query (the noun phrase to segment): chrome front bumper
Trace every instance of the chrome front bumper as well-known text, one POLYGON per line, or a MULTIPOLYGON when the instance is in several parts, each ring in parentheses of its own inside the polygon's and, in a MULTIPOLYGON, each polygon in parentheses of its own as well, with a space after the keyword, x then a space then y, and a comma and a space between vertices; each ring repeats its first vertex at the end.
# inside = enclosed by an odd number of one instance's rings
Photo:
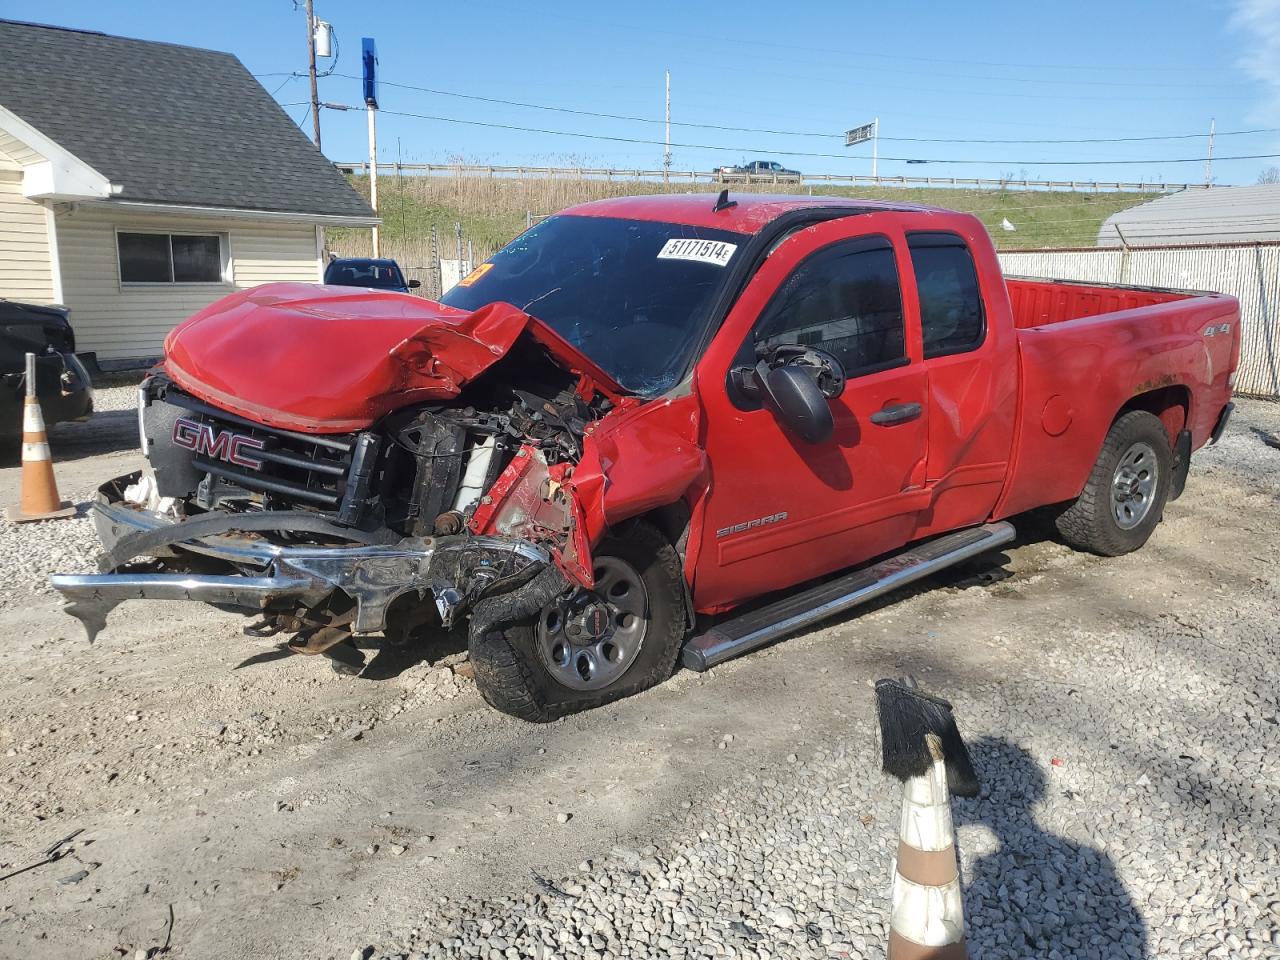
MULTIPOLYGON (((66 611, 83 622, 91 640, 102 629, 108 612, 124 600, 145 599, 193 600, 257 612, 282 599, 313 607, 338 590, 356 602, 351 631, 359 635, 385 630, 388 607, 405 594, 431 595, 444 626, 450 625, 455 615, 489 586, 544 568, 551 560, 546 551, 528 542, 511 538, 464 535, 405 539, 389 545, 320 546, 282 546, 255 534, 228 534, 175 542, 156 553, 171 564, 202 558, 223 562, 232 573, 213 574, 130 571, 93 574, 55 574, 51 585, 68 600, 66 611)), ((109 491, 121 489, 119 480, 105 485, 89 508, 100 538, 108 550, 128 534, 170 528, 177 529, 181 521, 125 503, 109 491)))

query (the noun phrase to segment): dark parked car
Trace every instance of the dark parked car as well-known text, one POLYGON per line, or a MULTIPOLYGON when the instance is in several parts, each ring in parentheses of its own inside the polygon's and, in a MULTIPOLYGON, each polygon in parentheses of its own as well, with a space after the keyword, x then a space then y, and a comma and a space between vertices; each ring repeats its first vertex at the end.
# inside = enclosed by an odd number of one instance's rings
POLYGON ((417 279, 406 280, 400 267, 394 259, 352 258, 332 259, 325 270, 324 281, 326 285, 350 286, 407 292, 410 288, 417 288, 421 285, 417 279))
POLYGON ((64 421, 87 418, 93 412, 93 397, 89 374, 75 355, 75 340, 65 307, 29 304, 0 299, 0 434, 11 435, 21 432, 23 402, 25 394, 25 353, 36 353, 36 387, 46 425, 64 421))
POLYGON ((799 171, 783 167, 779 162, 758 160, 742 165, 729 165, 718 167, 714 172, 719 182, 759 180, 770 182, 800 182, 802 176, 799 171))

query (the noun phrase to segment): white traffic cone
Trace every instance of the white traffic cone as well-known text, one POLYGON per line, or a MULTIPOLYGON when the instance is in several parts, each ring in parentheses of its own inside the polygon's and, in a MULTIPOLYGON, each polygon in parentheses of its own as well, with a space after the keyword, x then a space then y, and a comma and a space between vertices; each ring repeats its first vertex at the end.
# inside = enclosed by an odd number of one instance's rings
POLYGON ((42 412, 36 393, 35 354, 26 353, 26 394, 24 403, 21 492, 19 506, 6 509, 6 518, 15 523, 71 517, 76 512, 73 506, 59 498, 42 412))
POLYGON ((930 733, 926 739, 934 761, 925 775, 909 777, 905 783, 899 842, 892 887, 892 910, 888 949, 889 960, 964 960, 967 956, 964 932, 963 903, 959 879, 946 768, 939 739, 930 733))

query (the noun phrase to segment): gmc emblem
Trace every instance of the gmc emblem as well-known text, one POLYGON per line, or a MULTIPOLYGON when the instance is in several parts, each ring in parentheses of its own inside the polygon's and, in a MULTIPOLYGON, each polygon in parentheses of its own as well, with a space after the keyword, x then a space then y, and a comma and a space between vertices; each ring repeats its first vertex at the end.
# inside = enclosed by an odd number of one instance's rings
POLYGON ((193 451, 197 454, 224 461, 253 470, 260 470, 264 462, 244 451, 264 449, 264 441, 228 430, 216 431, 212 426, 185 418, 180 418, 175 421, 172 431, 172 441, 176 445, 193 451))

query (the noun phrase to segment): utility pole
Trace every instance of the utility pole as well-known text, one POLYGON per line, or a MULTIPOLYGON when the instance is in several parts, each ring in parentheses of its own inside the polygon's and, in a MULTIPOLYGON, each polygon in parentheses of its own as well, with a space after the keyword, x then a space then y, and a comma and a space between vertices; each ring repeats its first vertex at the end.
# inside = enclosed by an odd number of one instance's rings
POLYGON ((663 165, 664 169, 664 184, 669 183, 670 170, 672 161, 671 156, 671 140, 670 129, 671 117, 670 94, 670 72, 668 68, 665 72, 665 144, 663 165))
POLYGON ((1207 157, 1205 165, 1205 186, 1212 186, 1212 163, 1214 144, 1216 118, 1211 118, 1210 128, 1208 138, 1208 142, 1207 157))
POLYGON ((308 52, 308 68, 310 88, 311 112, 313 124, 313 138, 317 149, 321 149, 321 134, 316 62, 315 33, 315 22, 313 4, 313 0, 306 0, 305 5, 308 52))

